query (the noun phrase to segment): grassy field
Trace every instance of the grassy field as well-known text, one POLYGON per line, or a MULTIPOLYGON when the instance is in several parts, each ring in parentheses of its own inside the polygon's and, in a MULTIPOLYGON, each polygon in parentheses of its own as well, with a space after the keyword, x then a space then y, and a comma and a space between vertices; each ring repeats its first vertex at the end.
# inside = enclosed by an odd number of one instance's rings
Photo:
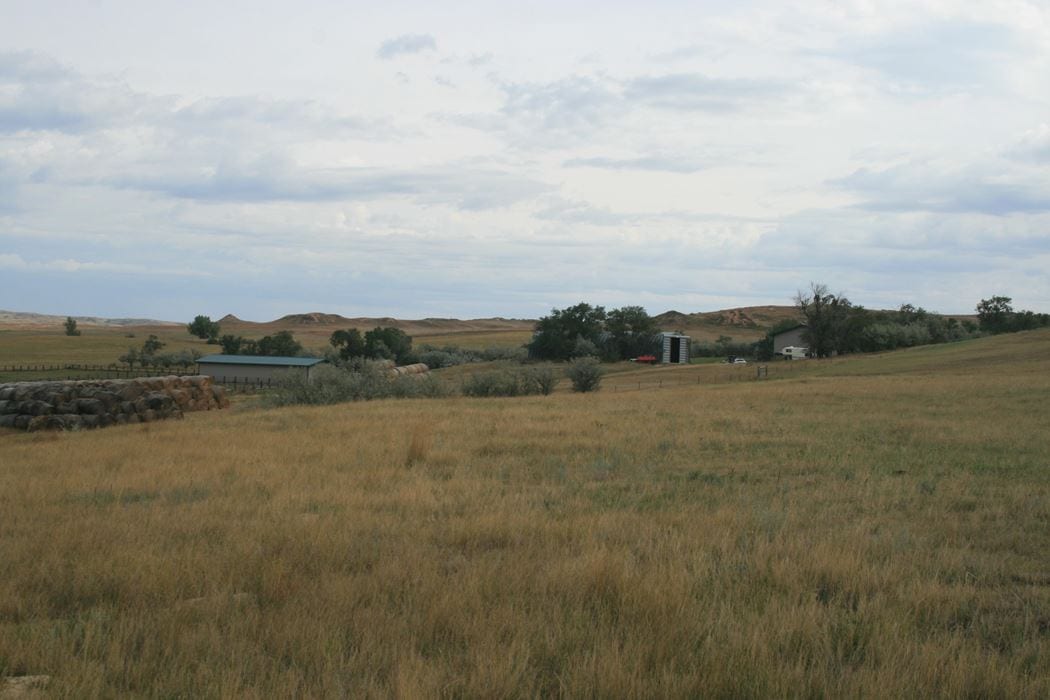
POLYGON ((702 383, 615 392, 612 385, 643 368, 622 368, 599 394, 520 398, 387 401, 320 408, 241 409, 189 415, 182 421, 78 433, 0 434, 0 675, 47 674, 56 696, 273 697, 301 696, 920 697, 1050 697, 1050 416, 1050 332, 1035 332, 870 357, 798 363, 767 381, 716 380, 734 367, 694 366, 655 371, 702 383))
POLYGON ((95 364, 107 365, 115 362, 129 347, 140 348, 150 334, 154 334, 167 345, 160 351, 165 353, 194 348, 205 354, 218 351, 217 346, 211 345, 188 334, 184 328, 169 326, 139 326, 126 328, 82 328, 82 336, 66 336, 61 329, 21 328, 0 329, 0 368, 10 365, 95 364))

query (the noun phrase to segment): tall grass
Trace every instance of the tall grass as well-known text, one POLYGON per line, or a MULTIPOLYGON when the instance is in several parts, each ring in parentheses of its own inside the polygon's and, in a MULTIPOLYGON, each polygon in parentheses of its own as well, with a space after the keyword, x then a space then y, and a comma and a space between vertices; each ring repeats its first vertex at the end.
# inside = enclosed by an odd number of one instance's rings
MULTIPOLYGON (((904 374, 820 376, 829 363, 795 379, 632 392, 521 398, 412 400, 194 414, 179 422, 66 434, 0 436, 0 675, 48 674, 58 696, 604 696, 608 697, 949 696, 1038 698, 1050 696, 1050 447, 1045 440, 1050 333, 1035 342, 975 341, 970 350, 996 370, 975 373, 964 353, 904 374)), ((852 361, 917 365, 907 355, 852 361)))

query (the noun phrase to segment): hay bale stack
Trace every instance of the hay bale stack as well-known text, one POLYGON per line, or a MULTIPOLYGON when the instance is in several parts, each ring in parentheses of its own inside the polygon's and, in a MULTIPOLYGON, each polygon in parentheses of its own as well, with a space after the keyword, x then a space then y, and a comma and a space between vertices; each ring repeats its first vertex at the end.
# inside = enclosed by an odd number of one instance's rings
POLYGON ((429 367, 425 364, 421 363, 417 363, 408 365, 393 367, 391 370, 392 374, 398 376, 417 375, 421 375, 425 374, 429 371, 429 367))
POLYGON ((184 412, 222 409, 230 405, 223 387, 215 385, 209 376, 169 376, 118 380, 92 380, 23 382, 0 385, 0 427, 30 430, 97 428, 117 424, 136 423, 171 418, 181 418, 184 412))

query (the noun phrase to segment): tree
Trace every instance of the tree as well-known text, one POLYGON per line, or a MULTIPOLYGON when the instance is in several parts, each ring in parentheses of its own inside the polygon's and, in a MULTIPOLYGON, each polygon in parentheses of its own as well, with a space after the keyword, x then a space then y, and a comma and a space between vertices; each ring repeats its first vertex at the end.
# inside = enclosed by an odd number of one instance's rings
POLYGON ((160 341, 156 335, 150 334, 147 339, 143 344, 141 351, 141 356, 148 356, 152 357, 158 351, 165 346, 164 342, 160 341))
POLYGON ((659 330, 655 320, 640 306, 626 306, 608 312, 605 322, 605 328, 610 337, 610 343, 615 349, 615 359, 627 359, 647 354, 656 354, 655 346, 658 342, 657 336, 659 330))
POLYGON ((139 351, 134 348, 129 347, 126 353, 122 355, 117 360, 130 366, 128 368, 134 369, 135 364, 140 361, 139 351))
POLYGON ((860 307, 854 308, 850 301, 842 294, 832 294, 824 284, 811 283, 809 292, 798 291, 794 300, 795 304, 807 327, 803 337, 812 355, 822 358, 854 349, 859 341, 859 335, 864 325, 864 310, 860 307))
POLYGON ((65 335, 70 336, 81 336, 81 331, 77 329, 77 321, 71 317, 67 317, 66 321, 64 323, 65 335))
POLYGON ((220 324, 212 321, 208 316, 198 315, 194 319, 187 327, 188 332, 196 337, 207 340, 211 345, 217 342, 220 331, 220 324))
POLYGON ((258 341, 257 346, 257 350, 254 354, 265 356, 284 356, 291 357, 298 356, 303 350, 302 346, 299 342, 295 340, 293 334, 289 331, 281 331, 271 336, 265 336, 258 341))
POLYGON ((581 338, 598 346, 602 344, 602 335, 606 318, 605 309, 600 306, 592 307, 588 304, 582 302, 562 310, 553 309, 550 315, 538 320, 532 341, 528 345, 529 355, 535 359, 558 360, 567 360, 574 356, 577 345, 577 340, 581 338))
POLYGON ((1010 330, 1014 314, 1011 304, 1012 298, 1003 296, 994 296, 989 299, 982 299, 976 306, 978 317, 979 326, 982 331, 994 334, 1006 332, 1010 330))
POLYGON ((344 360, 348 360, 355 357, 361 357, 365 356, 366 346, 364 339, 359 331, 355 327, 347 330, 338 330, 333 332, 329 340, 330 344, 339 352, 339 356, 344 360))
POLYGON ((393 327, 378 327, 365 333, 363 339, 365 347, 364 356, 374 359, 392 359, 398 364, 406 364, 412 360, 412 338, 403 331, 393 327))
POLYGON ((225 334, 218 340, 224 354, 235 355, 241 354, 241 350, 245 343, 245 339, 243 337, 230 334, 225 334))

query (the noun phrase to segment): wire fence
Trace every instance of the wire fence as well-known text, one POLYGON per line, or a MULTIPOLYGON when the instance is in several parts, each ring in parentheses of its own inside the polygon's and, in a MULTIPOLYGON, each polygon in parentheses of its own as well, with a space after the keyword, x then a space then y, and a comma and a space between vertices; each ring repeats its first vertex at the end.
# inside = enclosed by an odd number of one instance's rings
POLYGON ((707 365, 709 371, 681 373, 667 377, 655 378, 641 376, 619 377, 615 374, 608 375, 603 383, 603 389, 613 392, 634 391, 650 389, 721 384, 765 380, 771 378, 791 376, 800 364, 784 361, 779 362, 743 365, 707 365))

